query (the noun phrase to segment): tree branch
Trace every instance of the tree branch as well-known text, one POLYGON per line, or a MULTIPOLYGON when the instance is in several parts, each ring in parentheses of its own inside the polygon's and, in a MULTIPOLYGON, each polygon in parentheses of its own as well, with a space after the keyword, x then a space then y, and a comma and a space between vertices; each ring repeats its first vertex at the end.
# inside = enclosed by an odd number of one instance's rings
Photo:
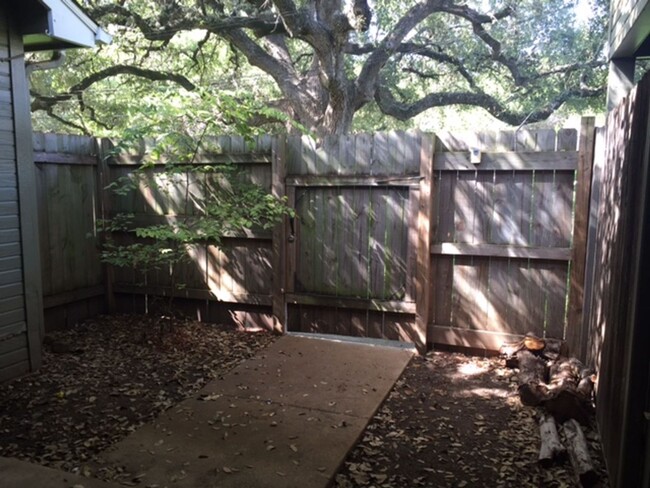
POLYGON ((372 99, 378 83, 379 72, 401 43, 409 32, 417 25, 434 12, 441 11, 444 0, 428 0, 419 3, 407 11, 407 12, 397 23, 391 32, 382 40, 374 51, 370 55, 364 64, 356 83, 355 88, 355 104, 358 108, 372 99))
POLYGON ((487 32, 481 23, 473 22, 472 25, 473 31, 489 48, 491 52, 491 58, 504 66, 509 70, 516 86, 522 86, 528 82, 528 78, 521 73, 517 60, 504 55, 501 49, 501 43, 487 32))
POLYGON ((151 81, 170 81, 176 83, 190 91, 196 89, 195 85, 182 75, 166 72, 161 72, 128 65, 115 65, 96 72, 86 77, 71 87, 68 92, 51 96, 46 96, 35 92, 31 92, 34 99, 31 105, 32 112, 40 110, 47 110, 58 103, 68 100, 82 93, 92 85, 107 78, 124 74, 144 78, 151 81))
POLYGON ((381 85, 376 92, 375 99, 382 113, 386 114, 401 120, 407 120, 430 108, 451 105, 461 105, 479 107, 484 109, 494 117, 510 125, 519 125, 525 122, 532 123, 545 120, 566 101, 574 97, 591 98, 602 96, 605 92, 605 87, 593 88, 573 88, 560 93, 544 106, 528 113, 510 110, 495 98, 485 93, 465 92, 432 93, 412 103, 399 102, 387 88, 381 85))
POLYGON ((173 17, 166 16, 166 23, 154 22, 141 16, 125 7, 118 4, 108 4, 96 8, 90 11, 91 16, 98 20, 105 18, 118 24, 127 26, 131 23, 138 28, 147 40, 156 41, 169 41, 178 32, 184 30, 204 29, 216 34, 244 28, 252 29, 260 36, 278 32, 278 15, 271 12, 261 13, 256 16, 232 16, 198 15, 194 12, 188 11, 173 17), (156 27, 160 25, 165 27, 156 27))
MULTIPOLYGON (((452 65, 461 76, 466 79, 471 86, 475 85, 473 77, 465 67, 460 59, 444 53, 434 47, 410 42, 401 43, 395 50, 395 53, 402 54, 410 54, 425 57, 437 62, 452 65)), ((359 45, 350 43, 345 48, 346 53, 354 55, 362 55, 372 53, 377 47, 372 44, 359 45)), ((409 70, 415 74, 416 70, 409 70)))
POLYGON ((77 130, 83 134, 83 135, 90 136, 92 135, 86 127, 80 125, 73 122, 69 121, 54 113, 53 108, 54 107, 50 107, 46 112, 48 115, 50 117, 64 125, 72 128, 77 130))

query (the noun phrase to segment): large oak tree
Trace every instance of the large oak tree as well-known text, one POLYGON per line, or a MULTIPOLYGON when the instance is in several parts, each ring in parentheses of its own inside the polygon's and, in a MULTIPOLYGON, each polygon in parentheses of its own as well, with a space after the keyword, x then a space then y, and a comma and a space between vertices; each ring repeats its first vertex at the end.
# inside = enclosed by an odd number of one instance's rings
POLYGON ((174 90, 198 94, 190 106, 215 104, 223 114, 229 111, 219 93, 231 93, 229 109, 235 114, 240 105, 268 109, 248 112, 239 123, 262 124, 282 119, 295 121, 319 135, 348 133, 356 114, 365 107, 405 121, 431 108, 451 105, 481 107, 498 119, 512 125, 542 121, 564 104, 584 100, 602 100, 604 89, 604 8, 594 4, 590 16, 579 22, 574 0, 487 0, 479 1, 425 0, 405 2, 376 0, 86 0, 85 7, 94 19, 115 32, 115 44, 96 54, 75 53, 64 73, 41 73, 34 81, 32 108, 87 133, 92 127, 119 128, 129 127, 129 116, 140 117, 161 107, 174 90))

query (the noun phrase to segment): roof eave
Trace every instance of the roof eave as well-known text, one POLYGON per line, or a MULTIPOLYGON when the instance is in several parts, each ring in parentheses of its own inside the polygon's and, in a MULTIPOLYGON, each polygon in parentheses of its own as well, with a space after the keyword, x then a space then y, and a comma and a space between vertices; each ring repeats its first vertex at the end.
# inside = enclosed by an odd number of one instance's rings
POLYGON ((25 49, 29 51, 86 47, 93 47, 104 44, 108 44, 112 41, 112 37, 87 16, 82 10, 69 0, 39 0, 46 10, 47 20, 47 31, 35 33, 25 32, 25 49), (30 40, 30 34, 41 34, 32 36, 34 40, 30 40), (44 34, 47 39, 44 43, 44 34))

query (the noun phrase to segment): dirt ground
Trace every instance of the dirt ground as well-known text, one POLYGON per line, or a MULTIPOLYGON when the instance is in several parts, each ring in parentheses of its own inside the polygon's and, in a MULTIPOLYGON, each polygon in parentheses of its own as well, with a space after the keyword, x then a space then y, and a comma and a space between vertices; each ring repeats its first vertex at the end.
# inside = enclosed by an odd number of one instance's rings
MULTIPOLYGON (((337 488, 348 488, 360 486, 389 487, 578 487, 569 463, 548 469, 541 468, 537 463, 539 443, 538 416, 540 412, 534 408, 522 406, 518 398, 515 372, 505 368, 500 358, 481 358, 446 352, 430 352, 426 356, 414 358, 366 430, 364 436, 348 457, 336 480, 337 488)), ((597 434, 592 426, 585 429, 592 457, 600 477, 599 486, 606 487, 608 483, 597 434)))
POLYGON ((231 328, 184 321, 169 323, 149 317, 135 316, 107 316, 92 320, 73 329, 48 335, 42 366, 37 373, 0 385, 0 456, 13 457, 89 476, 96 455, 163 411, 196 392, 209 381, 223 374, 274 340, 271 334, 237 331, 231 328))
MULTIPOLYGON (((161 321, 146 317, 121 316, 98 318, 67 331, 51 334, 41 371, 0 386, 0 456, 13 457, 89 476, 105 477, 94 462, 99 453, 180 400, 196 393, 205 383, 220 376, 273 341, 272 335, 192 322, 178 322, 160 331, 161 321)), ((477 358, 454 353, 433 352, 413 359, 336 477, 336 487, 469 487, 576 486, 569 464, 544 470, 536 465, 539 440, 536 409, 520 406, 512 371, 505 369, 497 358, 477 358)), ((608 486, 594 429, 585 429, 601 479, 601 486, 608 486)))

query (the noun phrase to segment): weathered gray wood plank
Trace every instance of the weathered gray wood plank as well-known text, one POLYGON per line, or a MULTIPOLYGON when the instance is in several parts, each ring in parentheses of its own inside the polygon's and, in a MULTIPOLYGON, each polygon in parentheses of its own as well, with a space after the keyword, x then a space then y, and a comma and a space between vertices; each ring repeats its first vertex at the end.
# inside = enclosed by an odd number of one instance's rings
POLYGON ((469 171, 484 171, 541 170, 576 170, 578 162, 578 152, 574 151, 554 152, 483 152, 480 164, 471 164, 469 151, 457 152, 440 152, 436 157, 435 170, 469 171))

